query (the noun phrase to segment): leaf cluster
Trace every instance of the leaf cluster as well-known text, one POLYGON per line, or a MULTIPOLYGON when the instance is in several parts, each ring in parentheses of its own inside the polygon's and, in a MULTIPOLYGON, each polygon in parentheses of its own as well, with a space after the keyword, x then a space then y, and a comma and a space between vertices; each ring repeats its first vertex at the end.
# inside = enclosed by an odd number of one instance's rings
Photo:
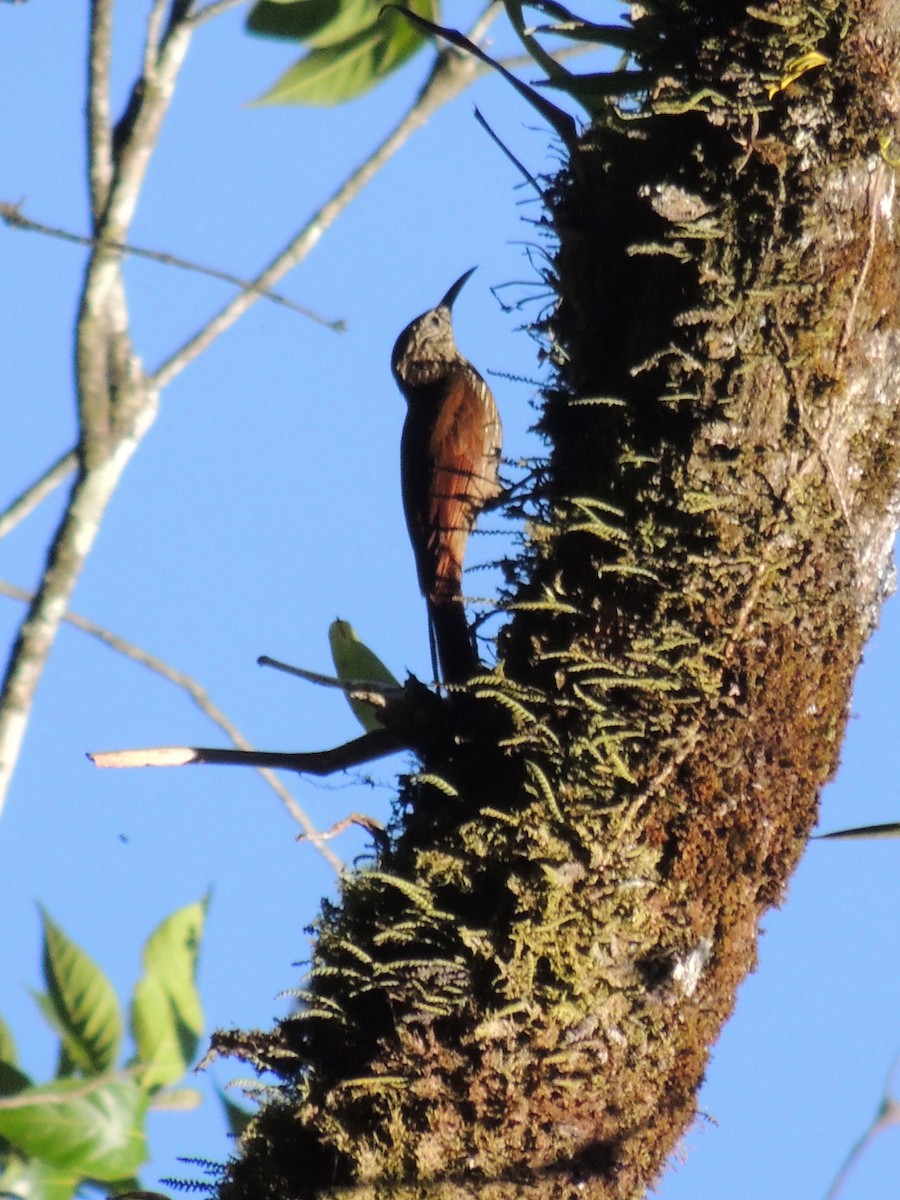
POLYGON ((67 1200, 88 1182, 110 1196, 137 1186, 137 1171, 147 1158, 146 1121, 150 1108, 194 1108, 201 1098, 195 1089, 175 1088, 193 1063, 203 1029, 203 1012, 196 984, 196 967, 207 907, 206 898, 173 912, 149 936, 142 952, 142 974, 134 988, 129 1008, 129 1028, 134 1054, 121 1066, 125 1020, 120 1001, 104 971, 43 911, 42 971, 45 989, 34 997, 42 1015, 59 1040, 55 1078, 44 1084, 35 1083, 20 1065, 11 1031, 0 1018, 0 1191, 30 1200, 67 1200))
MULTIPOLYGON (((319 106, 337 105, 363 95, 410 59, 426 42, 424 35, 395 13, 380 14, 381 0, 258 0, 249 14, 247 28, 252 33, 305 43, 306 53, 258 100, 259 104, 299 104, 319 106)), ((438 16, 438 0, 410 0, 409 7, 419 15, 433 20, 438 16)))
MULTIPOLYGON (((382 4, 380 0, 257 0, 249 15, 246 28, 251 33, 304 43, 308 50, 257 102, 263 104, 335 105, 361 96, 403 65, 436 34, 488 61, 492 61, 455 29, 441 27, 439 0, 406 0, 401 4, 382 4)), ((555 0, 503 0, 508 19, 529 56, 546 74, 541 84, 564 91, 593 114, 612 97, 646 90, 653 83, 653 75, 634 68, 639 57, 656 40, 657 32, 652 19, 653 5, 648 5, 642 21, 618 25, 600 24, 580 17, 555 0), (556 53, 545 49, 537 34, 586 50, 610 47, 622 51, 622 59, 614 71, 574 73, 561 64, 556 53), (524 8, 539 12, 545 23, 534 25, 525 20, 524 8)), ((536 93, 527 88, 538 108, 543 108, 536 93)))

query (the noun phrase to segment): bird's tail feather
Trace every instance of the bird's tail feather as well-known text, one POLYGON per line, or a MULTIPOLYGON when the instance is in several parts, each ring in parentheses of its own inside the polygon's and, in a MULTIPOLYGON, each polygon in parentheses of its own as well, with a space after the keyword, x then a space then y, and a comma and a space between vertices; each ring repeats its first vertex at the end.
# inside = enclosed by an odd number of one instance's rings
POLYGON ((478 671, 480 663, 473 634, 469 627, 461 597, 456 597, 430 601, 428 606, 433 667, 444 683, 464 683, 478 671))

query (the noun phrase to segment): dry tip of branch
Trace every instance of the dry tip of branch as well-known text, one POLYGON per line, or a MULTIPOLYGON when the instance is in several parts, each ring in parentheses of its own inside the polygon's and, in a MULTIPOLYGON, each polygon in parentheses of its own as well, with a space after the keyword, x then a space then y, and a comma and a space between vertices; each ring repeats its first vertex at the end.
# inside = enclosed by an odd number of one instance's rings
POLYGON ((151 766, 165 767, 180 766, 202 761, 201 752, 189 747, 161 747, 157 748, 88 753, 87 757, 99 768, 121 768, 151 766))
MULTIPOLYGON (((327 830, 323 831, 320 836, 324 840, 333 838, 353 826, 361 828, 368 833, 380 844, 384 846, 388 843, 388 836, 382 823, 367 814, 353 812, 338 821, 327 830)), ((297 840, 303 840, 304 835, 299 835, 297 840)))
POLYGON ((119 751, 89 752, 86 756, 99 768, 166 767, 200 764, 231 765, 285 769, 322 776, 365 764, 409 747, 407 741, 399 735, 384 729, 367 733, 349 742, 325 751, 295 752, 279 752, 179 746, 128 749, 119 751))

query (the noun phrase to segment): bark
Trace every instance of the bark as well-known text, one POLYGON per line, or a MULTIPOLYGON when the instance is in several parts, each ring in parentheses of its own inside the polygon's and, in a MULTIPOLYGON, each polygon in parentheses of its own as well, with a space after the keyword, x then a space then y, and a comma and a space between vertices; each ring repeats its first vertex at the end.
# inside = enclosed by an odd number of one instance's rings
POLYGON ((318 1196, 623 1198, 644 1195, 693 1118, 709 1052, 755 959, 759 917, 780 900, 816 817, 818 793, 836 768, 855 667, 893 577, 890 555, 900 501, 898 270, 890 141, 897 118, 898 11, 882 2, 758 5, 662 1, 644 4, 642 68, 654 73, 650 95, 623 111, 603 110, 551 188, 548 221, 559 244, 551 279, 560 298, 543 331, 557 373, 541 418, 549 455, 533 497, 527 549, 510 571, 510 612, 497 668, 442 704, 415 733, 423 771, 405 782, 392 841, 344 883, 341 906, 325 908, 301 1009, 272 1032, 218 1034, 214 1046, 275 1073, 278 1082, 221 1181, 222 1200, 318 1196), (828 59, 788 82, 800 56, 814 49, 828 59))

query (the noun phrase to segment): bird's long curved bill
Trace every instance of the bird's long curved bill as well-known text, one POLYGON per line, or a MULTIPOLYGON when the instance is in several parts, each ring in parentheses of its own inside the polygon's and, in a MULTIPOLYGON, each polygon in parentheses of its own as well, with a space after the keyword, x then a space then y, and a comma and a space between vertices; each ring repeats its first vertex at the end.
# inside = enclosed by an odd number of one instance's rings
POLYGON ((451 309, 457 297, 465 284, 477 268, 473 267, 463 274, 450 288, 440 302, 439 307, 444 307, 451 309))

